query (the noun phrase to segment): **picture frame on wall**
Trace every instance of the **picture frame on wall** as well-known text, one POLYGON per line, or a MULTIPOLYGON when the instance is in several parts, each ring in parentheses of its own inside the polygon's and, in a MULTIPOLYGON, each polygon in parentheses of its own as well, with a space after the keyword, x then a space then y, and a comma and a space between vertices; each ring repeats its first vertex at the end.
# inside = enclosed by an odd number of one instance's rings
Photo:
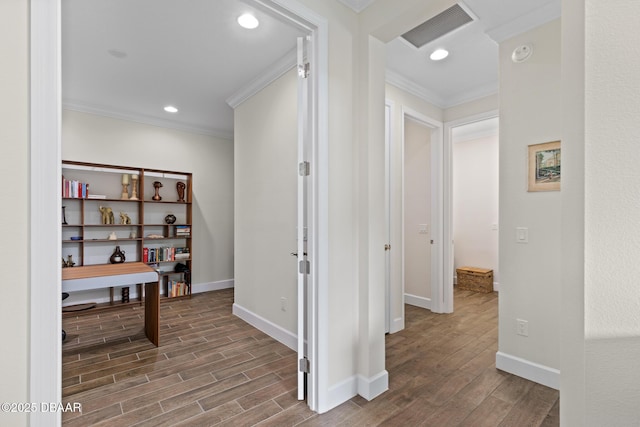
POLYGON ((528 145, 528 192, 551 191, 560 191, 561 181, 561 141, 554 141, 545 143, 528 145))

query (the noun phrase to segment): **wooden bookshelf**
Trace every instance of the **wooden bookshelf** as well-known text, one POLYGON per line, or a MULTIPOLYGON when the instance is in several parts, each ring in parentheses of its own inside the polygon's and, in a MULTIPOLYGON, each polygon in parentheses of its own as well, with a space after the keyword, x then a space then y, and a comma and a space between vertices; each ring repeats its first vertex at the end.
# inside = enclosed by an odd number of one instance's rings
MULTIPOLYGON (((117 246, 124 252, 125 263, 140 262, 147 264, 159 272, 159 285, 165 299, 170 294, 169 287, 172 281, 178 282, 190 279, 190 274, 173 271, 178 263, 185 264, 187 271, 192 271, 192 173, 184 172, 71 161, 62 161, 62 190, 63 222, 61 226, 63 269, 93 265, 110 264, 110 258, 117 246), (113 215, 113 223, 104 224, 100 207, 110 207, 113 215), (161 250, 158 248, 166 248, 161 256, 153 259, 145 259, 145 252, 161 250), (64 267, 65 262, 70 259, 76 264, 72 267, 64 267), (175 222, 167 223, 168 216, 175 216, 175 222), (189 254, 176 259, 176 252, 189 254), (188 228, 188 233, 178 233, 177 230, 188 228), (153 199, 157 195, 161 200, 153 199)), ((109 297, 110 304, 99 304, 123 306, 114 296, 115 292, 111 288, 109 297)), ((187 283, 186 290, 180 297, 191 297, 191 283, 187 283)))

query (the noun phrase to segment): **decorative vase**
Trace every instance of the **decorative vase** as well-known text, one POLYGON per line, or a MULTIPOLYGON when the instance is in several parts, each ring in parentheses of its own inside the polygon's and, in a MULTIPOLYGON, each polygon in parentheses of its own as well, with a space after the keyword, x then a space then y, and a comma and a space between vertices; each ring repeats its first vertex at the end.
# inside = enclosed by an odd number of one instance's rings
POLYGON ((175 223, 176 219, 175 215, 171 214, 168 214, 164 219, 167 224, 171 224, 175 223))
POLYGON ((163 187, 162 183, 158 181, 154 181, 153 185, 155 192, 154 197, 153 195, 152 200, 157 201, 163 200, 162 199, 162 198, 159 194, 159 189, 163 187))
POLYGON ((185 198, 184 200, 186 184, 183 182, 179 182, 176 184, 176 188, 178 195, 178 199, 177 201, 181 203, 185 203, 185 198))
POLYGON ((121 251, 119 246, 116 246, 116 247, 113 253, 110 258, 110 262, 113 264, 120 263, 124 263, 125 261, 125 255, 124 251, 121 251))

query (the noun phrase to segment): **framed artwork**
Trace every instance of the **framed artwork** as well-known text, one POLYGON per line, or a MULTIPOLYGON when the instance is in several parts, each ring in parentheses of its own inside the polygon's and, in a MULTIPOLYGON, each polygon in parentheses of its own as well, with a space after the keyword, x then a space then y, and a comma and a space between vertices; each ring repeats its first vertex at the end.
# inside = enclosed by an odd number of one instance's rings
POLYGON ((561 182, 561 141, 554 141, 533 145, 529 145, 528 160, 528 192, 545 191, 559 191, 561 182))

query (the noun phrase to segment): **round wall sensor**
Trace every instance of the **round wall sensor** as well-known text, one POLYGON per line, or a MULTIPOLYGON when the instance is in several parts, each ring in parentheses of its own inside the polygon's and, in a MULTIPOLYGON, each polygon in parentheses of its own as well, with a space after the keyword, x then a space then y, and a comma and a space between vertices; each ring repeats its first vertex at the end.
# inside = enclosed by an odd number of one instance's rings
POLYGON ((525 61, 533 54, 533 49, 532 45, 528 44, 517 47, 513 52, 512 55, 512 61, 516 63, 520 63, 525 61))

